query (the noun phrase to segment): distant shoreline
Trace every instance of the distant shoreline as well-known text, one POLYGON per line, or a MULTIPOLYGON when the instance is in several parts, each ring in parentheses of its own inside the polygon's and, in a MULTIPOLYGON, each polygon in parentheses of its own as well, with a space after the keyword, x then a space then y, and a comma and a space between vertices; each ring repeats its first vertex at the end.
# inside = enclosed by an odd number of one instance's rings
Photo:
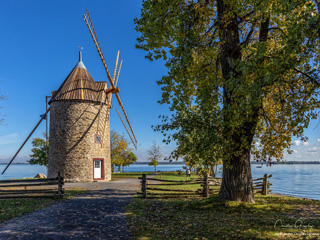
MULTIPOLYGON (((185 165, 185 163, 183 162, 159 162, 158 165, 185 165)), ((147 165, 150 163, 148 162, 137 162, 132 164, 133 165, 138 165, 136 164, 140 165, 139 164, 143 165, 147 165)), ((32 164, 26 163, 13 163, 10 165, 30 165, 32 164)), ((6 165, 9 163, 0 163, 0 165, 6 165)))
MULTIPOLYGON (((272 166, 274 164, 320 164, 320 161, 287 161, 283 162, 271 162, 272 166)), ((271 165, 270 164, 269 162, 260 162, 252 161, 251 164, 256 164, 260 165, 267 164, 271 165)))
MULTIPOLYGON (((185 163, 180 161, 178 162, 158 162, 158 165, 185 165, 185 163)), ((135 165, 140 164, 143 165, 147 165, 151 162, 136 162, 132 164, 135 165)))
MULTIPOLYGON (((284 162, 271 162, 272 166, 274 164, 320 164, 320 161, 288 161, 284 162)), ((185 163, 180 161, 178 162, 159 162, 158 165, 185 165, 185 163)), ((261 162, 251 161, 251 164, 262 165, 268 165, 271 163, 265 162, 261 162)), ((136 162, 131 165, 147 165, 150 163, 148 162, 136 162)), ((31 165, 28 163, 12 163, 12 165, 31 165)), ((0 163, 0 165, 6 165, 9 163, 0 163)))

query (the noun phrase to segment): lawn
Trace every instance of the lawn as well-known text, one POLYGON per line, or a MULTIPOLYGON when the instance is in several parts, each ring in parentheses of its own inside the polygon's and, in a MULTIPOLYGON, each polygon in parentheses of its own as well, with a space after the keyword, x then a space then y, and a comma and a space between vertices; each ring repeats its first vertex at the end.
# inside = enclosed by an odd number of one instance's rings
MULTIPOLYGON (((305 200, 293 197, 271 195, 265 196, 257 194, 255 204, 226 201, 220 201, 216 194, 208 198, 178 199, 155 199, 157 200, 135 198, 126 209, 130 228, 136 239, 320 239, 320 202, 313 200, 305 200)), ((160 179, 185 180, 185 175, 179 176, 175 173, 163 173, 160 179)), ((198 185, 191 185, 194 189, 198 185)), ((170 186, 162 186, 165 188, 170 186)))
POLYGON ((79 189, 66 189, 65 191, 65 195, 63 199, 50 199, 46 198, 30 199, 4 199, 0 200, 0 223, 4 222, 13 218, 21 216, 34 211, 40 209, 44 208, 58 201, 62 201, 68 199, 74 198, 76 196, 85 192, 87 190, 79 189))
POLYGON ((142 176, 142 174, 151 175, 156 174, 153 172, 130 172, 126 173, 112 173, 112 179, 117 178, 137 178, 142 176))

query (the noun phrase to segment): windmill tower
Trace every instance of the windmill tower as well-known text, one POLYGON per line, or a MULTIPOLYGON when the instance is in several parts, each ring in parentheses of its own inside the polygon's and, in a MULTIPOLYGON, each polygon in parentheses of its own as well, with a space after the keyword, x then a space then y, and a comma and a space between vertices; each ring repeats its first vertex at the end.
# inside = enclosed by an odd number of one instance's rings
POLYGON ((81 181, 106 180, 111 180, 111 164, 109 111, 111 107, 111 102, 112 94, 115 94, 119 104, 122 110, 131 133, 131 135, 118 110, 116 110, 135 148, 137 142, 130 123, 119 96, 119 88, 116 87, 122 64, 119 52, 118 50, 113 76, 111 77, 92 23, 88 10, 84 17, 105 69, 111 86, 108 88, 107 82, 95 82, 92 78, 82 61, 81 50, 79 54, 79 61, 57 91, 53 92, 53 95, 49 103, 51 112, 50 119, 50 138, 48 168, 48 177, 56 177, 59 171, 65 179, 72 182, 81 181))
POLYGON ((74 181, 111 180, 110 140, 109 120, 101 121, 104 118, 109 118, 108 113, 110 106, 107 101, 108 96, 105 92, 106 82, 95 82, 82 62, 81 51, 79 52, 79 61, 57 91, 53 92, 53 96, 49 102, 50 106, 50 125, 49 140, 48 177, 55 177, 59 171, 68 181, 74 181))
POLYGON ((111 105, 112 94, 115 94, 118 103, 125 117, 125 122, 117 109, 116 110, 135 148, 137 148, 137 141, 131 125, 123 105, 118 94, 120 90, 116 87, 118 80, 122 64, 122 60, 118 50, 113 76, 111 77, 88 11, 83 15, 107 74, 110 85, 109 89, 106 81, 100 82, 94 81, 82 61, 82 54, 80 49, 79 56, 79 61, 57 91, 52 92, 52 96, 49 102, 50 106, 42 116, 37 124, 28 136, 2 173, 3 175, 7 169, 40 124, 45 118, 47 121, 47 115, 50 111, 50 122, 48 170, 48 177, 52 178, 61 173, 65 180, 75 182, 102 180, 106 181, 111 180, 111 160, 110 137, 109 113, 111 105))

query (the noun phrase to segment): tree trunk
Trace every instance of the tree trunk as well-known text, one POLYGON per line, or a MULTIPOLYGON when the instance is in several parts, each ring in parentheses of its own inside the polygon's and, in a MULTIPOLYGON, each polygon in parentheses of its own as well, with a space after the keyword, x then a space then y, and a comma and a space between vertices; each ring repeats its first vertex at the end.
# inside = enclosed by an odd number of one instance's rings
MULTIPOLYGON (((250 162, 250 156, 251 146, 255 132, 256 127, 259 120, 259 103, 261 96, 255 92, 239 91, 235 86, 242 84, 244 79, 240 68, 237 68, 236 62, 241 61, 242 57, 239 30, 239 22, 235 7, 231 2, 221 0, 217 0, 217 7, 219 27, 219 36, 222 43, 221 48, 220 62, 224 81, 223 92, 223 128, 222 133, 224 141, 223 158, 223 171, 222 182, 219 194, 219 197, 224 200, 248 202, 255 202, 254 198, 250 162), (251 98, 248 98, 248 94, 251 94, 251 98)), ((266 37, 264 33, 262 37, 266 37)))
POLYGON ((154 165, 155 169, 155 173, 156 171, 156 165, 154 165))
POLYGON ((246 202, 250 202, 254 203, 255 201, 254 197, 252 179, 250 161, 250 153, 247 153, 242 156, 242 158, 238 157, 234 157, 231 161, 224 161, 223 166, 223 171, 222 182, 219 194, 219 198, 226 200, 246 202))
POLYGON ((121 173, 121 165, 119 165, 118 168, 118 172, 121 173))
POLYGON ((216 177, 216 173, 214 169, 214 166, 212 165, 210 166, 211 170, 212 177, 216 177))
POLYGON ((124 173, 124 166, 122 166, 122 173, 124 173))
MULTIPOLYGON (((224 111, 224 118, 223 137, 226 141, 223 150, 223 169, 222 182, 219 194, 219 197, 224 200, 247 202, 255 202, 253 190, 252 178, 250 160, 251 147, 257 124, 259 120, 258 116, 259 109, 254 107, 253 108, 240 114, 242 119, 244 119, 242 124, 238 125, 235 124, 235 121, 229 111, 224 111)), ((225 103, 226 109, 227 109, 229 103, 225 103)))

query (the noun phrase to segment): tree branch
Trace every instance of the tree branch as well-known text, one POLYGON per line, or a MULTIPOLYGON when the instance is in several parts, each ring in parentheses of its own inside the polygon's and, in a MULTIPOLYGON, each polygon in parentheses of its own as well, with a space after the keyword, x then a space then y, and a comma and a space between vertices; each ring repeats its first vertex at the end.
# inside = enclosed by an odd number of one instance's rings
POLYGON ((265 42, 267 40, 269 31, 270 16, 269 16, 264 20, 266 21, 261 21, 260 29, 259 40, 261 42, 265 42))
POLYGON ((255 12, 253 9, 252 11, 248 13, 242 17, 237 17, 241 20, 238 21, 238 24, 241 24, 244 20, 245 22, 245 19, 255 13, 255 12))
POLYGON ((304 72, 303 72, 300 70, 296 68, 294 68, 295 71, 301 74, 311 80, 312 83, 316 85, 316 87, 320 87, 320 83, 315 79, 308 74, 304 72))
POLYGON ((286 34, 281 28, 277 27, 272 27, 274 28, 268 28, 268 30, 278 30, 282 32, 282 35, 283 33, 286 37, 287 35, 286 34))
POLYGON ((254 29, 256 25, 256 21, 255 20, 252 24, 252 26, 245 40, 245 42, 244 40, 241 44, 245 46, 247 46, 249 43, 251 37, 254 31, 254 29))

